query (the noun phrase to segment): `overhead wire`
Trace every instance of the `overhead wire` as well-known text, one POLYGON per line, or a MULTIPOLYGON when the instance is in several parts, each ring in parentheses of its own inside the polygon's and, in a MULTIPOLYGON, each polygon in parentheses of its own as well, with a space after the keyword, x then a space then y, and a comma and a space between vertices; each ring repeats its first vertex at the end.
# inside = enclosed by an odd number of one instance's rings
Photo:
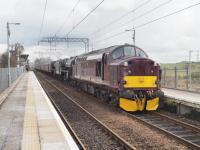
POLYGON ((43 13, 42 22, 40 27, 39 34, 38 38, 40 39, 42 33, 44 21, 46 12, 47 2, 49 0, 45 0, 45 4, 43 13))
POLYGON ((127 12, 117 18, 105 25, 101 27, 95 31, 90 34, 89 35, 90 38, 93 34, 94 35, 99 32, 105 29, 111 25, 119 21, 125 17, 129 15, 129 14, 134 12, 140 8, 141 8, 146 5, 153 0, 148 0, 146 1, 135 8, 130 11, 127 12))
POLYGON ((123 24, 127 24, 140 18, 149 14, 150 13, 151 13, 160 8, 168 4, 174 0, 169 0, 167 1, 166 1, 149 10, 138 16, 134 18, 129 20, 130 21, 128 21, 123 24))
POLYGON ((174 0, 169 0, 165 2, 160 4, 153 8, 143 13, 142 14, 135 17, 122 24, 121 25, 116 27, 117 28, 112 28, 112 31, 108 32, 105 33, 108 34, 112 32, 113 32, 113 30, 120 28, 129 24, 138 19, 142 19, 140 18, 143 17, 149 14, 150 13, 151 13, 164 6, 168 4, 174 0))
POLYGON ((92 14, 102 3, 106 0, 103 0, 94 8, 84 17, 69 31, 66 35, 67 38, 69 34, 74 30, 86 19, 88 19, 86 18, 90 16, 90 14, 92 14))
MULTIPOLYGON (((178 10, 170 13, 168 14, 157 18, 146 22, 141 24, 134 27, 135 29, 140 28, 147 25, 152 23, 163 19, 171 16, 181 12, 187 10, 196 6, 200 5, 200 2, 193 4, 184 8, 178 10)), ((123 31, 119 32, 103 39, 101 39, 94 42, 103 42, 101 41, 107 40, 114 37, 121 35, 126 33, 126 31, 123 31)))
POLYGON ((55 35, 59 33, 64 27, 69 20, 70 17, 73 13, 76 8, 80 2, 80 0, 78 0, 75 4, 72 9, 68 14, 66 17, 65 21, 63 22, 56 32, 55 35))
POLYGON ((135 26, 135 28, 139 28, 147 25, 157 21, 160 20, 162 20, 163 19, 171 16, 181 12, 194 7, 200 5, 200 2, 199 2, 197 3, 196 3, 187 7, 184 8, 176 11, 163 16, 155 19, 142 24, 135 26))

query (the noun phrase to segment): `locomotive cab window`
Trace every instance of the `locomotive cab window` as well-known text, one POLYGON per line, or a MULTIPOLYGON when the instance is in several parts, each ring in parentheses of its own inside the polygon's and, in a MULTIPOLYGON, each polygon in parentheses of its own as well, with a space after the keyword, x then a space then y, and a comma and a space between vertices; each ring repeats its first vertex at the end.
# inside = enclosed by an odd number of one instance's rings
POLYGON ((138 49, 136 49, 136 56, 138 57, 147 58, 147 56, 142 50, 138 49))
POLYGON ((136 47, 135 48, 131 46, 123 46, 125 47, 120 47, 114 50, 112 54, 112 58, 115 59, 117 59, 123 57, 130 57, 130 56, 134 57, 138 57, 147 58, 148 57, 145 52, 140 49, 136 47))
POLYGON ((124 51, 123 53, 123 47, 119 47, 121 48, 117 48, 112 54, 112 58, 115 59, 122 57, 123 57, 124 53, 123 55, 124 51))
POLYGON ((134 47, 129 47, 131 46, 127 47, 124 47, 124 56, 135 56, 135 52, 134 47))

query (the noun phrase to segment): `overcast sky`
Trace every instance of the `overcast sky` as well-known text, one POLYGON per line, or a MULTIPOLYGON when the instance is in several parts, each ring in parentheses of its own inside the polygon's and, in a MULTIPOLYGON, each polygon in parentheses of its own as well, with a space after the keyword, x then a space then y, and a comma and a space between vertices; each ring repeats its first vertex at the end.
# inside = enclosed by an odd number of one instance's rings
MULTIPOLYGON (((31 61, 38 56, 38 51, 47 53, 39 56, 49 56, 49 45, 38 46, 37 44, 38 40, 44 36, 54 35, 61 25, 66 21, 66 22, 61 31, 56 36, 64 36, 91 10, 103 0, 81 0, 74 11, 71 16, 67 18, 70 11, 78 0, 47 0, 46 14, 45 15, 43 29, 40 37, 39 34, 44 10, 45 0, 0 0, 0 53, 6 50, 6 22, 20 22, 21 26, 10 26, 11 30, 11 43, 19 42, 24 44, 26 51, 24 52, 30 54, 31 61)), ((126 0, 105 0, 96 10, 69 35, 69 37, 86 37, 90 38, 90 44, 96 49, 118 44, 131 43, 132 45, 132 32, 127 32, 109 39, 106 38, 118 33, 147 22, 193 4, 200 2, 197 0, 148 0, 126 0), (147 4, 133 12, 114 24, 95 34, 91 35, 95 31, 111 22, 122 15, 132 10, 147 1, 147 4), (160 5, 163 6, 141 17, 137 18, 139 16, 160 5), (125 24, 128 20, 138 18, 128 24, 125 24)), ((200 50, 200 5, 169 17, 136 29, 136 45, 140 47, 146 51, 150 57, 158 62, 178 62, 188 59, 188 51, 193 49, 192 59, 196 61, 197 50, 200 50)), ((72 56, 84 52, 84 48, 83 44, 73 45, 75 44, 61 44, 57 45, 57 49, 51 51, 51 57, 53 54, 54 59, 72 56)), ((53 45, 51 49, 55 49, 53 45)))

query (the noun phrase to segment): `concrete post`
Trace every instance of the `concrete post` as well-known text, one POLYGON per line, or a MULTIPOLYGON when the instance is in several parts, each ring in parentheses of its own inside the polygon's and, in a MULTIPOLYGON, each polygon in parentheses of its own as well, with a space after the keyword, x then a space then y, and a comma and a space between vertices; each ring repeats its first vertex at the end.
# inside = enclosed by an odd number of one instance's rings
POLYGON ((192 78, 191 80, 192 69, 191 71, 192 66, 190 65, 192 65, 191 58, 191 53, 194 51, 189 51, 189 84, 188 88, 191 89, 191 82, 192 78))
POLYGON ((166 67, 164 67, 164 87, 166 87, 166 67))
POLYGON ((177 86, 177 67, 175 66, 174 70, 175 76, 175 80, 174 85, 175 83, 174 87, 176 90, 177 86))
POLYGON ((189 68, 187 66, 186 71, 186 77, 187 79, 186 84, 186 88, 189 89, 189 68))

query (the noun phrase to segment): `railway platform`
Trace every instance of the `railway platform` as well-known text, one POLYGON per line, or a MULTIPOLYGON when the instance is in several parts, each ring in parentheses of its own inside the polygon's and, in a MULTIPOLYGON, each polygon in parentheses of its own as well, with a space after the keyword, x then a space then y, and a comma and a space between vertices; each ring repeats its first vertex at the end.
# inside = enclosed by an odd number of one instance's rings
POLYGON ((164 91, 164 96, 171 99, 176 103, 177 103, 177 105, 178 113, 183 114, 190 112, 191 110, 195 108, 196 109, 200 109, 200 93, 198 93, 187 91, 172 89, 166 88, 162 88, 163 93, 164 91))
POLYGON ((13 149, 32 150, 38 150, 42 149, 47 150, 53 150, 57 149, 62 150, 78 149, 78 147, 67 129, 63 123, 37 79, 33 72, 27 72, 22 75, 13 83, 11 87, 7 89, 2 93, 0 95, 0 149, 9 150, 13 149))

